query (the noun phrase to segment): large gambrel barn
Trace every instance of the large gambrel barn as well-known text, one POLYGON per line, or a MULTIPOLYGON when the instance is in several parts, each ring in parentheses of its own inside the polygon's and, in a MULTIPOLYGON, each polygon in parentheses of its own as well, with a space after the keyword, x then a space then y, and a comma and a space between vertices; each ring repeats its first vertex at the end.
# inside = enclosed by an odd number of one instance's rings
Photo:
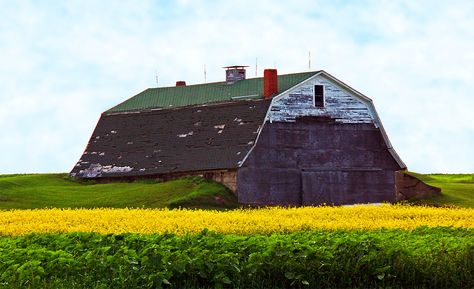
POLYGON ((263 78, 246 79, 245 67, 241 66, 226 67, 226 81, 186 86, 185 81, 178 81, 174 87, 149 88, 103 113, 82 156, 70 173, 74 177, 108 180, 118 178, 132 179, 141 178, 170 179, 187 175, 198 175, 224 183, 237 194, 240 203, 251 204, 310 205, 324 203, 344 204, 390 201, 396 200, 396 172, 407 168, 392 146, 374 107, 372 100, 324 71, 318 71, 278 75, 276 69, 265 69, 263 78))

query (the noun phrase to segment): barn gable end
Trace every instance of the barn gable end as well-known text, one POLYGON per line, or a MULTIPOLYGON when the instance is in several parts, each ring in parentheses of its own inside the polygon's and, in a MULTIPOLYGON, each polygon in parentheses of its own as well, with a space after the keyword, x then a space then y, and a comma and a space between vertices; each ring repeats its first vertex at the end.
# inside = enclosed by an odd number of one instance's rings
POLYGON ((334 81, 325 73, 319 73, 274 98, 266 117, 266 121, 257 142, 239 170, 237 176, 239 202, 251 204, 269 204, 309 205, 323 203, 345 204, 359 202, 395 201, 395 171, 406 168, 396 154, 391 153, 392 148, 370 99, 355 93, 349 88, 334 81), (314 85, 322 85, 324 89, 324 107, 314 106, 314 85))
POLYGON ((293 122, 298 118, 309 118, 314 117, 331 119, 338 123, 374 123, 374 118, 368 106, 359 99, 328 79, 322 74, 318 74, 278 96, 273 99, 271 109, 267 117, 268 122, 293 122), (314 89, 315 85, 322 85, 324 88, 324 107, 315 107, 314 102, 314 89))

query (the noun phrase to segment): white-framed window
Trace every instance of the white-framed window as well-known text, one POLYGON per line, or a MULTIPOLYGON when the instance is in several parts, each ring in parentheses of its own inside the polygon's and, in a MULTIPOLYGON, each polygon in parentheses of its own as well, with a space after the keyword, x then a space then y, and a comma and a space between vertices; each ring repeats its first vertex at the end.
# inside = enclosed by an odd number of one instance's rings
POLYGON ((324 86, 325 85, 314 85, 313 96, 313 103, 314 107, 324 107, 325 105, 324 86))

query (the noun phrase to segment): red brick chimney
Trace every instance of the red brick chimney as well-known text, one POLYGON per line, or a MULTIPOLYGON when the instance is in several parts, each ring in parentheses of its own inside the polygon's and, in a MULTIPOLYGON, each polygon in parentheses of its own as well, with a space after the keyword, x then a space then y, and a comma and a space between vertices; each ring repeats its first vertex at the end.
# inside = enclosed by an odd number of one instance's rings
POLYGON ((265 69, 264 72, 264 99, 269 99, 276 94, 277 94, 278 90, 278 85, 277 70, 275 69, 265 69))
POLYGON ((176 86, 186 86, 186 82, 184 81, 176 81, 176 86))

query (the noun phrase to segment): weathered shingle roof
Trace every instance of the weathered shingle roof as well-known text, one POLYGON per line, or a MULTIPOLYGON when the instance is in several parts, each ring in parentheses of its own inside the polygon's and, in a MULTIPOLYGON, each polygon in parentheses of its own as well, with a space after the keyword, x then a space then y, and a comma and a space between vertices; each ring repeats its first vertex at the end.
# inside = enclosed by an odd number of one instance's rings
MULTIPOLYGON (((176 107, 226 101, 248 99, 263 99, 263 78, 250 78, 252 79, 241 80, 228 86, 225 82, 218 82, 185 86, 173 87, 150 88, 138 94, 110 109, 106 113, 130 111, 158 108, 165 108, 176 107)), ((313 72, 308 72, 280 75, 278 77, 278 94, 294 86, 308 78, 318 73, 318 70, 313 72)))
POLYGON ((71 172, 71 176, 86 177, 116 177, 160 174, 165 173, 237 168, 255 142, 258 131, 264 121, 270 100, 247 100, 207 105, 193 106, 172 109, 154 110, 131 113, 102 114, 95 130, 83 155, 71 172))

